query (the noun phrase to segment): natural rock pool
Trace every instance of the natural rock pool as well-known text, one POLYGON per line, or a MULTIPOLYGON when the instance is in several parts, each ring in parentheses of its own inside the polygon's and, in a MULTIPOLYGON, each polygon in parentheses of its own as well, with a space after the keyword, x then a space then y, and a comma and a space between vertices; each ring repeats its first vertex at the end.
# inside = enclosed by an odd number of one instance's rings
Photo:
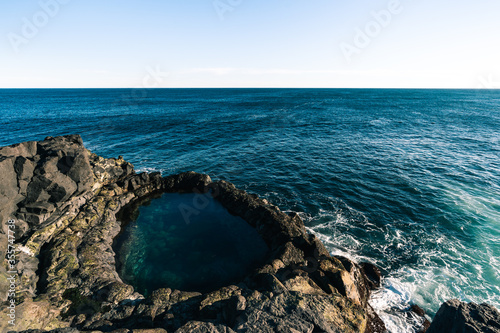
POLYGON ((146 296, 157 288, 169 288, 189 291, 208 292, 232 283, 238 283, 249 273, 263 263, 269 249, 256 230, 240 217, 233 216, 218 202, 209 195, 193 194, 164 193, 160 198, 149 200, 136 211, 130 221, 124 221, 123 230, 115 240, 114 246, 117 262, 117 270, 123 281, 133 286, 135 290, 146 296))

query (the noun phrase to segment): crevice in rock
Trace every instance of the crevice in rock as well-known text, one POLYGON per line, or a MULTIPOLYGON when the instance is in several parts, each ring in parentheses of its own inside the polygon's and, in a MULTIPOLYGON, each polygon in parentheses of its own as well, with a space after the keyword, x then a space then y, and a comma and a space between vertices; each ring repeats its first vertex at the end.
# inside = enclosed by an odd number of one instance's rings
POLYGON ((47 243, 42 246, 38 256, 37 257, 39 261, 38 268, 36 274, 39 278, 36 285, 36 296, 43 295, 47 290, 48 284, 47 277, 48 279, 47 269, 50 253, 50 245, 51 244, 47 243))

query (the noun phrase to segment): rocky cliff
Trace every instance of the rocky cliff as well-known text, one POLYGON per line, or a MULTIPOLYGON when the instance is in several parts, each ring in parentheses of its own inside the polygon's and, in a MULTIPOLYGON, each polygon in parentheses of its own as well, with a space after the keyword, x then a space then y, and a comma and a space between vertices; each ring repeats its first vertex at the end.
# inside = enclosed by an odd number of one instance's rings
POLYGON ((2 225, 0 232, 0 255, 3 260, 0 270, 1 317, 12 319, 0 321, 0 331, 69 332, 228 332, 383 332, 386 327, 368 303, 370 291, 380 285, 380 271, 369 263, 358 264, 341 257, 332 257, 316 237, 307 233, 303 223, 297 214, 285 214, 275 206, 224 181, 212 182, 209 176, 192 172, 163 177, 158 173, 135 173, 132 165, 121 158, 102 158, 86 150, 79 135, 72 135, 0 148, 0 218, 2 225), (146 298, 122 281, 116 270, 112 244, 121 227, 120 216, 131 214, 145 199, 163 192, 187 192, 213 196, 232 214, 241 217, 257 230, 270 249, 266 263, 242 280, 209 293, 189 292, 165 288, 156 290, 146 298), (8 291, 14 287, 15 298, 8 291))
POLYGON ((1 268, 0 290, 4 306, 1 314, 5 319, 9 313, 7 292, 13 280, 7 271, 14 269, 16 290, 15 325, 0 322, 1 331, 46 330, 69 328, 65 330, 120 332, 155 329, 159 332, 236 332, 383 332, 384 325, 368 304, 369 290, 380 283, 376 268, 365 265, 361 266, 345 258, 332 257, 317 238, 307 233, 301 219, 295 214, 285 214, 275 206, 224 181, 212 182, 209 176, 190 172, 163 178, 159 173, 136 174, 132 166, 121 158, 104 159, 86 150, 79 135, 54 138, 49 137, 40 142, 27 142, 0 149, 0 217, 3 222, 0 237, 1 245, 9 243, 9 220, 15 231, 15 261, 8 262, 6 252, 10 250, 2 245, 1 256, 6 259, 1 268), (121 280, 116 271, 112 242, 121 229, 116 213, 130 212, 133 207, 149 196, 162 192, 182 192, 209 193, 232 214, 241 217, 257 230, 270 249, 266 263, 243 280, 209 293, 188 292, 166 288, 156 290, 147 299, 121 280))

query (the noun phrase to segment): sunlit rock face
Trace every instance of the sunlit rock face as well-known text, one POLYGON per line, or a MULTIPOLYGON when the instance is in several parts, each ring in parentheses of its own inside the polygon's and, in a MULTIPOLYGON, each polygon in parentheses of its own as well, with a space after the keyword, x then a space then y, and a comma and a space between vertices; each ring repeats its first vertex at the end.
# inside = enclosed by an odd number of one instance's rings
POLYGON ((218 202, 209 195, 189 193, 164 193, 161 197, 148 201, 137 209, 131 221, 124 221, 124 230, 115 241, 115 251, 117 255, 117 266, 118 272, 124 281, 146 296, 157 288, 169 288, 188 291, 209 292, 229 284, 236 284, 254 269, 263 263, 269 249, 257 231, 241 218, 232 215, 218 202))

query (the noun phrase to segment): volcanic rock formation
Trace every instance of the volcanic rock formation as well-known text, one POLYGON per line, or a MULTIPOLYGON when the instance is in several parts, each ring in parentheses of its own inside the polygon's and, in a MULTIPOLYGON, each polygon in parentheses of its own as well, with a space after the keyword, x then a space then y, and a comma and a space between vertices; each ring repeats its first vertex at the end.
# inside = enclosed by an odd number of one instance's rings
POLYGON ((32 330, 63 332, 235 332, 384 332, 385 326, 368 303, 370 290, 380 285, 380 272, 370 264, 359 265, 346 258, 332 256, 314 235, 308 234, 300 217, 296 213, 286 214, 265 200, 237 189, 233 184, 224 181, 212 182, 209 176, 191 172, 165 177, 157 173, 135 173, 132 165, 119 157, 106 159, 88 151, 77 134, 0 148, 0 218, 2 225, 0 232, 0 255, 3 260, 0 270, 1 317, 6 319, 12 299, 7 297, 12 281, 12 270, 16 271, 15 320, 13 325, 0 320, 1 332, 32 330), (242 280, 209 293, 189 292, 164 288, 156 290, 146 298, 121 280, 117 272, 112 244, 121 227, 118 217, 132 211, 144 200, 163 192, 186 192, 213 196, 232 214, 242 218, 257 230, 270 249, 267 262, 242 280), (10 227, 10 239, 15 238, 15 260, 9 262, 7 257, 10 227))

